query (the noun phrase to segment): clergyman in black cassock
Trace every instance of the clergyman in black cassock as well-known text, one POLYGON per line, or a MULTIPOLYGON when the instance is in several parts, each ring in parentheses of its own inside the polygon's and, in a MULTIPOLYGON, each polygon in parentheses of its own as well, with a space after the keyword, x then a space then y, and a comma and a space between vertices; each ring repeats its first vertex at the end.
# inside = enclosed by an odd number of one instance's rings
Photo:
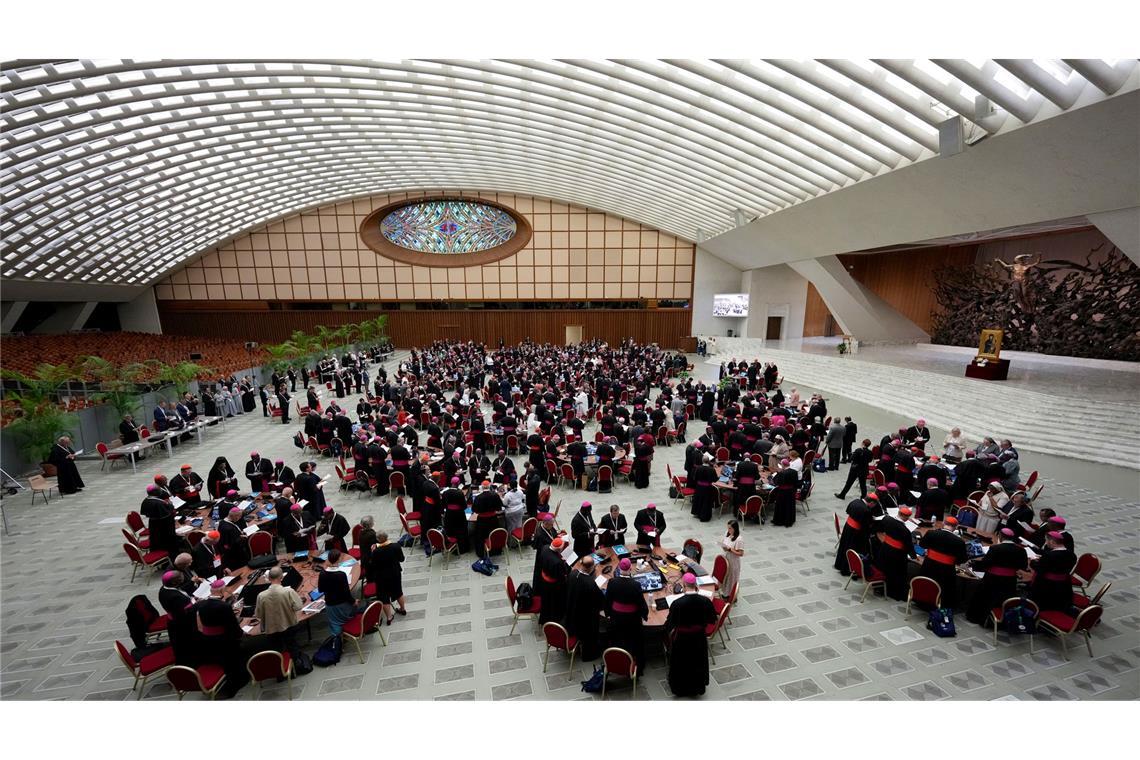
POLYGON ((608 646, 622 648, 631 654, 637 663, 639 672, 644 671, 645 657, 642 624, 648 617, 649 609, 640 585, 637 581, 623 574, 628 572, 629 563, 623 559, 626 568, 619 577, 617 570, 607 584, 605 592, 605 607, 608 621, 607 628, 608 646))
POLYGON ((956 520, 949 518, 942 529, 929 530, 922 538, 919 544, 926 550, 919 574, 937 581, 941 589, 941 607, 955 609, 958 601, 958 584, 956 566, 967 561, 968 557, 964 540, 954 532, 948 529, 956 526, 956 520))
POLYGON ((687 584, 686 593, 671 604, 665 626, 667 633, 674 637, 669 650, 668 680, 670 689, 675 696, 699 696, 704 694, 709 678, 708 643, 706 627, 715 623, 717 618, 715 608, 711 600, 697 593, 694 577, 692 584, 687 584))
POLYGON ((666 521, 663 513, 656 509, 656 504, 650 503, 643 509, 637 512, 634 519, 634 527, 637 532, 636 544, 640 546, 659 546, 661 533, 666 529, 666 521))
POLYGON ((74 462, 75 452, 71 445, 71 439, 65 436, 60 438, 53 446, 47 458, 47 462, 55 466, 57 473, 57 481, 60 494, 72 494, 83 489, 85 485, 74 462))
POLYGON ((580 557, 585 557, 593 552, 595 545, 596 526, 591 513, 592 509, 590 502, 583 502, 579 512, 572 519, 570 529, 573 542, 573 551, 580 557))
POLYGON ((870 507, 863 499, 856 499, 849 503, 846 509, 847 518, 841 533, 835 559, 834 566, 844 576, 849 575, 850 571, 846 553, 848 549, 853 549, 861 556, 869 554, 869 538, 871 530, 872 518, 870 507))
POLYGON ((1016 591, 1017 581, 1016 571, 1028 569, 1028 557, 1025 548, 1019 544, 1013 532, 1003 528, 1001 542, 991 547, 986 554, 972 563, 974 570, 986 572, 973 596, 967 611, 967 620, 980 625, 986 623, 993 608, 1000 607, 1005 600, 1018 595, 1016 591))
POLYGON ((1072 587, 1070 577, 1071 570, 1075 566, 1077 558, 1073 552, 1065 547, 1060 533, 1052 532, 1047 537, 1045 550, 1035 565, 1035 575, 1029 596, 1043 610, 1059 610, 1069 613, 1072 609, 1072 587))
POLYGON ((600 635, 600 614, 605 602, 605 596, 596 583, 594 562, 591 556, 585 554, 579 564, 579 569, 572 571, 567 584, 567 594, 564 624, 569 634, 578 638, 581 644, 581 655, 583 660, 587 661, 595 659, 601 654, 600 635))
MULTIPOLYGON (((915 556, 911 530, 907 523, 888 515, 877 521, 875 528, 879 535, 879 546, 874 565, 884 573, 886 579, 885 586, 886 594, 894 600, 905 601, 908 595, 908 558, 915 556)), ((905 518, 910 516, 909 508, 904 511, 900 510, 900 517, 905 518)))
POLYGON ((566 581, 570 570, 560 554, 563 548, 562 539, 556 538, 551 545, 540 549, 536 557, 534 575, 532 580, 535 596, 541 597, 542 601, 539 622, 559 622, 563 619, 566 600, 566 581))

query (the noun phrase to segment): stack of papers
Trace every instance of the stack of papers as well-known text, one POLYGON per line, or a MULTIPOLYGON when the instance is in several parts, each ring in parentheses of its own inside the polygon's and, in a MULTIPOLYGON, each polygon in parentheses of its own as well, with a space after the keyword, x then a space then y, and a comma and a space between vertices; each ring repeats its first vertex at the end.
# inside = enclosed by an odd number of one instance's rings
POLYGON ((717 582, 715 578, 711 575, 705 575, 697 578, 698 585, 715 585, 717 582))
POLYGON ((202 581, 192 594, 197 599, 205 599, 209 597, 210 593, 210 581, 202 581))
POLYGON ((303 613, 317 613, 324 609, 326 605, 325 599, 323 597, 310 603, 301 609, 303 613))
POLYGON ((711 599, 713 596, 713 592, 705 590, 698 590, 698 594, 706 597, 711 599))
POLYGON ((599 575, 595 578, 595 582, 599 588, 604 588, 607 584, 607 577, 599 575))
POLYGON ((177 527, 175 531, 177 535, 186 535, 194 529, 194 525, 185 525, 183 526, 177 527))
POLYGON ((243 534, 248 536, 253 534, 259 531, 259 527, 256 525, 250 525, 243 529, 243 534))

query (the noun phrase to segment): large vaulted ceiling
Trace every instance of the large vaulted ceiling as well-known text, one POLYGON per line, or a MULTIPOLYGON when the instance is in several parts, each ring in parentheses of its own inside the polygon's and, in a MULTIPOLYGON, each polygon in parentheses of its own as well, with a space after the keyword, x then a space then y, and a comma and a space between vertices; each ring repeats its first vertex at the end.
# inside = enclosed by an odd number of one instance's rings
POLYGON ((2 276, 35 281, 143 285, 154 281, 195 255, 245 230, 307 208, 362 195, 422 188, 487 189, 547 197, 598 208, 695 240, 938 154, 938 124, 961 115, 969 143, 1136 88, 1137 60, 934 60, 578 61, 245 61, 213 60, 16 61, 2 65, 2 93, 2 276))

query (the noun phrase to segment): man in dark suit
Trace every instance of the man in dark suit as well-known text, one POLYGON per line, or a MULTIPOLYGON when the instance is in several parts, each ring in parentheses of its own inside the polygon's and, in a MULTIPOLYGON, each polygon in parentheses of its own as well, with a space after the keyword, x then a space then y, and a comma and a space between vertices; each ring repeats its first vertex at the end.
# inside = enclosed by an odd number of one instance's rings
POLYGON ((850 417, 844 417, 844 424, 845 431, 844 435, 841 458, 841 463, 849 463, 852 453, 852 449, 857 439, 857 424, 852 421, 850 417))
POLYGON ((868 466, 871 460, 870 439, 864 439, 860 448, 852 452, 849 457, 850 467, 847 480, 841 492, 835 494, 836 498, 845 499, 848 491, 855 480, 859 480, 861 495, 864 499, 867 495, 866 483, 868 474, 868 466))

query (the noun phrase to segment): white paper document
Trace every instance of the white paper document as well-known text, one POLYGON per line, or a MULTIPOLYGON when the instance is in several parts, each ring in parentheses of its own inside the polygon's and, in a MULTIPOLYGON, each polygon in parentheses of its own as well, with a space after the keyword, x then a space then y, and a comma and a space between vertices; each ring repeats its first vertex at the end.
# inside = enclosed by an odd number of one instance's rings
POLYGON ((210 594, 210 581, 202 581, 194 591, 193 596, 198 599, 206 599, 210 594))
POLYGON ((698 585, 715 585, 717 581, 714 576, 710 575, 705 575, 697 578, 698 585))
POLYGON ((671 606, 673 602, 680 598, 684 596, 684 594, 672 594, 674 595, 669 595, 665 597, 666 604, 671 606))
POLYGON ((177 496, 171 496, 171 503, 176 509, 181 507, 187 503, 184 500, 177 496))
POLYGON ((250 525, 243 529, 244 535, 248 536, 253 534, 259 531, 259 527, 256 525, 250 525))
POLYGON ((607 578, 604 576, 596 576, 595 581, 596 585, 600 588, 604 588, 607 584, 607 578))
POLYGON ((698 590, 698 594, 706 597, 711 599, 713 596, 713 592, 705 590, 698 590))

